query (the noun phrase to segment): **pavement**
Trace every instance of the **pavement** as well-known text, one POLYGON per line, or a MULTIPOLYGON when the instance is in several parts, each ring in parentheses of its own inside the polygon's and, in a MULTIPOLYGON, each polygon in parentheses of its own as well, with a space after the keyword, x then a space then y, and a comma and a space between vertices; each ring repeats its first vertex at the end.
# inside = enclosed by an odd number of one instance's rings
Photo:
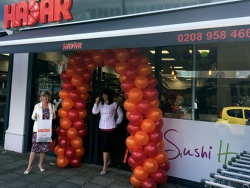
MULTIPOLYGON (((105 188, 130 188, 134 187, 130 184, 129 179, 133 172, 121 170, 114 168, 109 168, 108 173, 102 176, 100 174, 102 167, 98 165, 90 164, 86 163, 82 163, 80 167, 74 168, 69 167, 65 168, 60 168, 56 165, 51 167, 48 163, 56 161, 56 156, 52 155, 46 155, 43 167, 46 169, 45 172, 40 172, 37 165, 39 159, 38 154, 33 164, 33 168, 28 175, 24 175, 28 162, 29 157, 29 153, 19 153, 11 151, 6 150, 0 147, 0 188, 12 188, 16 187, 21 188, 47 188, 51 187, 56 188, 105 188)), ((168 182, 167 183, 158 187, 163 188, 184 188, 183 186, 168 182)))

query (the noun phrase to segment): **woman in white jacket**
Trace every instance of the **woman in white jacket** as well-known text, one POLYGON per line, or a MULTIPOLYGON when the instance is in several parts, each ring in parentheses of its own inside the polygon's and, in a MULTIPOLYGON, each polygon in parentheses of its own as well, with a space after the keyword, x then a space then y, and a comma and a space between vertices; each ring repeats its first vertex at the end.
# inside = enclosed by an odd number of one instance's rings
POLYGON ((92 109, 92 114, 96 114, 100 113, 99 132, 100 136, 101 149, 103 153, 103 168, 100 174, 103 175, 107 173, 107 168, 110 163, 110 152, 112 147, 115 142, 114 138, 117 125, 120 124, 123 118, 123 113, 121 109, 116 102, 114 102, 113 96, 112 92, 108 89, 104 89, 103 92, 101 100, 100 101, 100 97, 96 97, 95 103, 92 109), (118 117, 116 119, 115 117, 116 113, 118 117))
POLYGON ((55 113, 55 109, 54 105, 49 102, 50 100, 50 96, 51 96, 49 91, 42 91, 40 97, 41 103, 36 104, 33 111, 32 116, 31 118, 34 120, 32 140, 32 146, 30 155, 29 160, 28 166, 24 174, 25 175, 29 174, 29 173, 32 168, 32 164, 35 158, 36 154, 36 153, 40 152, 40 157, 38 166, 40 171, 43 172, 46 170, 43 167, 43 163, 45 155, 46 154, 44 153, 49 151, 50 143, 48 142, 36 142, 38 127, 38 118, 47 119, 49 119, 52 114, 53 117, 51 118, 55 119, 56 117, 55 113))

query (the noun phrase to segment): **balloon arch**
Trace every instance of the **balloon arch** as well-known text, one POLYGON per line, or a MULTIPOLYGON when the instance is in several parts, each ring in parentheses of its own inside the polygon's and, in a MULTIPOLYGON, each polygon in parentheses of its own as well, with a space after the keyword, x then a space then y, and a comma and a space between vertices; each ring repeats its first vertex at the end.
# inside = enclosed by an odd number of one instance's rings
POLYGON ((114 67, 115 72, 119 75, 120 86, 124 94, 125 99, 124 106, 126 110, 126 116, 129 121, 127 129, 130 135, 126 140, 126 145, 130 154, 127 161, 133 173, 130 179, 131 184, 136 187, 157 187, 157 185, 165 184, 167 180, 166 172, 170 166, 167 153, 163 150, 164 144, 161 129, 163 125, 162 116, 162 112, 159 108, 158 92, 156 88, 157 80, 152 74, 152 70, 148 58, 140 53, 140 49, 134 49, 101 50, 85 51, 76 52, 68 58, 68 64, 66 68, 60 75, 62 81, 62 89, 59 93, 59 96, 62 100, 62 108, 59 109, 58 114, 60 118, 60 127, 56 130, 59 136, 58 140, 58 144, 55 149, 55 153, 57 156, 57 165, 63 168, 69 165, 76 167, 80 166, 81 162, 81 157, 84 153, 83 143, 82 139, 87 133, 83 119, 87 116, 86 108, 86 100, 88 96, 89 85, 92 79, 92 72, 98 67, 106 66, 109 67, 114 67))

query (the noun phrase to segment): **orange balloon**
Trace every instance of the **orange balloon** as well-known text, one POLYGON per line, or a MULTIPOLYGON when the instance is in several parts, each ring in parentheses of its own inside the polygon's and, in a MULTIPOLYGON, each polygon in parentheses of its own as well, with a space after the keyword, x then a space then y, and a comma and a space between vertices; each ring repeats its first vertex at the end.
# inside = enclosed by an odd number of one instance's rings
POLYGON ((157 145, 157 146, 159 150, 163 150, 164 148, 164 140, 161 140, 157 145))
POLYGON ((72 66, 75 66, 75 61, 74 54, 72 55, 70 55, 68 59, 68 64, 72 66))
POLYGON ((133 174, 130 178, 130 182, 132 186, 137 187, 142 187, 142 181, 138 180, 133 174))
POLYGON ((143 166, 138 166, 136 167, 135 168, 133 172, 133 174, 135 177, 136 178, 141 181, 145 180, 147 177, 148 179, 149 173, 144 170, 143 166))
POLYGON ((126 49, 120 49, 116 50, 116 58, 120 61, 126 61, 129 57, 129 51, 126 49))
POLYGON ((134 136, 134 140, 136 144, 141 145, 146 145, 148 143, 149 139, 149 137, 147 133, 143 131, 137 131, 134 136))
POLYGON ((89 63, 91 64, 87 64, 86 66, 89 71, 93 71, 96 70, 97 66, 95 63, 89 63))
POLYGON ((77 87, 77 86, 81 86, 83 83, 83 77, 79 75, 74 75, 71 79, 71 81, 72 85, 73 85, 77 87))
POLYGON ((137 69, 138 69, 138 73, 141 75, 147 76, 151 74, 152 74, 152 69, 150 65, 148 64, 140 64, 137 69))
POLYGON ((116 73, 121 75, 122 74, 123 74, 128 65, 126 62, 122 61, 120 62, 119 62, 115 65, 114 69, 116 73))
POLYGON ((68 98, 69 96, 69 91, 68 91, 64 89, 62 89, 59 93, 59 97, 62 99, 68 98))
POLYGON ((60 127, 65 130, 69 129, 71 127, 72 123, 70 120, 71 119, 65 118, 61 118, 60 121, 60 127))
POLYGON ((78 133, 77 129, 74 127, 70 127, 67 131, 67 137, 70 139, 75 139, 77 137, 78 133))
POLYGON ((65 167, 69 164, 69 159, 65 158, 67 157, 61 156, 57 158, 57 163, 58 167, 64 168, 65 167))
POLYGON ((127 78, 126 77, 126 76, 120 74, 119 81, 120 83, 127 78))
POLYGON ((74 66, 70 66, 72 65, 68 66, 65 70, 65 72, 68 76, 73 77, 71 76, 75 75, 75 70, 74 66))
POLYGON ((148 78, 147 77, 143 75, 140 75, 136 77, 134 81, 134 83, 137 88, 144 89, 148 86, 148 78))
POLYGON ((144 119, 141 123, 141 128, 144 132, 149 133, 153 132, 155 129, 155 122, 153 120, 149 119, 144 119))
POLYGON ((142 100, 143 96, 143 93, 141 89, 137 88, 133 88, 129 90, 128 97, 132 102, 136 103, 142 100))
POLYGON ((83 149, 85 148, 82 147, 75 149, 75 155, 78 157, 82 157, 80 156, 84 155, 85 150, 83 149))
POLYGON ((157 162, 159 165, 164 164, 168 159, 168 155, 165 151, 161 150, 160 150, 157 155, 153 157, 157 162))
POLYGON ((92 55, 92 60, 97 63, 103 62, 104 61, 104 57, 103 53, 102 53, 98 51, 94 51, 92 55))
POLYGON ((145 55, 141 55, 140 57, 142 65, 143 64, 148 64, 149 60, 149 58, 145 55))
POLYGON ((63 148, 58 145, 55 147, 55 151, 54 151, 57 156, 63 156, 65 152, 65 148, 63 148))
POLYGON ((87 116, 87 112, 84 108, 84 110, 79 110, 79 119, 83 119, 87 116))
POLYGON ((128 111, 136 111, 137 107, 136 103, 135 103, 130 99, 126 99, 128 100, 125 100, 124 104, 124 108, 128 111))
POLYGON ((151 119, 156 122, 156 121, 160 121, 158 120, 162 119, 162 114, 163 116, 161 109, 160 109, 156 107, 152 107, 149 111, 148 113, 147 111, 146 118, 147 118, 151 119))
POLYGON ((88 96, 89 96, 88 93, 83 93, 85 94, 80 94, 80 99, 84 101, 87 100, 88 96))
POLYGON ((60 118, 67 118, 68 116, 68 111, 62 108, 61 107, 58 111, 58 114, 60 118))
POLYGON ((155 107, 159 107, 160 102, 159 99, 155 99, 157 100, 154 100, 150 102, 151 106, 155 107))
POLYGON ((158 164, 156 160, 152 158, 147 158, 143 163, 143 167, 146 172, 151 173, 155 173, 158 169, 158 164))
POLYGON ((133 149, 143 148, 141 146, 136 144, 134 140, 134 136, 130 135, 132 136, 127 137, 126 140, 126 145, 130 150, 131 151, 135 150, 133 149))
POLYGON ((66 110, 69 110, 73 108, 74 104, 73 100, 69 99, 71 98, 65 98, 67 99, 63 99, 61 103, 62 104, 62 108, 66 110))
POLYGON ((76 149, 81 148, 83 143, 82 139, 81 138, 77 136, 77 137, 71 140, 71 146, 76 149))
POLYGON ((83 84, 77 87, 76 88, 79 93, 84 94, 88 92, 89 88, 88 84, 84 83, 81 83, 83 84))

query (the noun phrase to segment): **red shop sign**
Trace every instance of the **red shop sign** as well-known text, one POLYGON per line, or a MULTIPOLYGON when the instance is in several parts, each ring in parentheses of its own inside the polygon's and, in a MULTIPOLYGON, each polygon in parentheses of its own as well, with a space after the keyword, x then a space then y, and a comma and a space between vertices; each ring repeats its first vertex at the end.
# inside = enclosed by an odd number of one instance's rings
POLYGON ((4 8, 4 20, 3 27, 7 29, 12 28, 16 28, 24 26, 31 26, 35 24, 36 24, 39 19, 40 23, 45 24, 49 22, 60 22, 62 21, 62 17, 66 20, 72 20, 72 16, 70 11, 72 4, 72 0, 40 0, 42 1, 38 2, 35 0, 29 0, 29 2, 23 1, 9 5, 5 5, 4 8))

